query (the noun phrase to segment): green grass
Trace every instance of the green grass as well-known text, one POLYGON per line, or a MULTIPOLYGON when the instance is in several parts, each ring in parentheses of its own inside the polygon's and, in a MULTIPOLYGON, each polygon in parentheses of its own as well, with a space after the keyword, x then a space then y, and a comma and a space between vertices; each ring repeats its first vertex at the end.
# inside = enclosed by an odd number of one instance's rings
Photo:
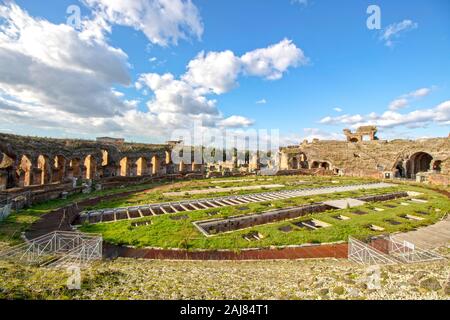
POLYGON ((191 199, 199 199, 203 198, 236 195, 243 195, 271 191, 290 190, 297 189, 316 188, 324 186, 339 186, 359 183, 376 182, 369 179, 349 178, 321 177, 285 176, 276 176, 271 178, 263 177, 253 177, 254 181, 242 181, 234 182, 234 180, 249 179, 252 177, 236 178, 229 178, 206 180, 194 180, 184 183, 181 187, 177 187, 169 190, 150 192, 152 193, 139 192, 130 196, 120 199, 108 200, 102 201, 96 205, 87 209, 99 209, 132 206, 144 204, 177 201, 188 198, 191 199), (197 194, 177 196, 163 196, 167 192, 177 192, 204 189, 217 186, 224 187, 237 187, 253 185, 262 185, 265 184, 284 184, 285 187, 255 190, 243 190, 231 192, 197 194), (227 181, 227 183, 216 184, 211 181, 227 181), (333 184, 332 181, 339 181, 339 184, 333 184), (296 184, 299 180, 306 183, 296 184))
POLYGON ((58 208, 77 202, 91 198, 117 194, 119 193, 155 187, 172 183, 169 181, 163 181, 159 182, 151 183, 107 190, 95 191, 89 194, 85 194, 81 193, 70 196, 66 199, 59 199, 48 201, 44 203, 34 205, 30 208, 23 209, 10 215, 9 217, 0 223, 0 242, 6 242, 10 244, 15 244, 21 242, 21 233, 27 230, 32 223, 38 220, 40 216, 58 208))
MULTIPOLYGON (((175 221, 168 215, 164 215, 133 220, 82 226, 81 230, 86 232, 101 233, 108 242, 144 247, 179 248, 197 249, 201 248, 216 249, 240 249, 252 247, 264 247, 345 241, 349 235, 363 237, 377 233, 368 229, 367 225, 372 223, 385 228, 385 232, 405 231, 435 222, 450 206, 449 198, 420 186, 400 185, 392 188, 346 192, 248 204, 179 213, 179 215, 187 215, 188 219, 175 221), (430 203, 422 204, 412 204, 407 207, 387 208, 385 204, 402 202, 399 200, 376 204, 369 204, 360 209, 368 211, 370 207, 376 206, 385 208, 384 212, 374 212, 361 216, 352 214, 347 210, 337 210, 311 215, 292 221, 286 221, 264 225, 211 237, 205 237, 191 223, 195 221, 229 217, 239 215, 263 212, 269 210, 296 206, 333 199, 397 191, 401 190, 415 190, 423 193, 430 203), (332 227, 312 231, 301 230, 290 223, 312 218, 332 224, 332 227), (397 216, 406 213, 414 214, 415 210, 430 211, 430 215, 426 216, 424 221, 408 221, 397 216), (253 230, 261 233, 265 237, 259 241, 248 242, 241 236, 253 230), (143 220, 151 220, 152 224, 148 226, 132 227, 130 223, 143 220), (336 214, 347 215, 353 219, 347 221, 340 221, 333 218, 336 214), (285 225, 291 225, 294 230, 289 233, 284 233, 278 228, 285 225), (402 225, 393 226, 383 220, 392 219, 402 222, 402 225), (217 215, 209 216, 208 212, 217 211, 217 215), (237 207, 248 207, 248 210, 238 210, 237 207), (437 213, 433 208, 439 208, 443 212, 437 213)), ((110 208, 176 200, 215 197, 231 193, 190 195, 186 197, 164 197, 162 193, 167 192, 200 189, 217 186, 224 187, 263 184, 284 184, 283 190, 373 182, 374 180, 356 178, 326 177, 282 176, 280 177, 256 177, 208 179, 172 182, 164 181, 151 184, 134 186, 71 196, 65 200, 53 200, 13 214, 0 224, 0 242, 14 244, 21 241, 20 234, 42 215, 62 206, 85 199, 137 190, 134 194, 111 200, 106 200, 91 208, 110 208), (234 181, 242 179, 255 179, 252 181, 234 181), (145 192, 139 191, 148 188, 154 191, 145 192), (227 181, 218 184, 211 181, 227 181), (338 179, 338 184, 331 183, 338 179)), ((234 192, 230 194, 247 194, 264 192, 264 190, 234 192)))
POLYGON ((176 221, 171 219, 169 215, 142 218, 134 221, 152 220, 152 224, 148 226, 131 227, 131 221, 123 221, 82 226, 81 230, 87 232, 101 233, 108 242, 139 247, 179 248, 196 249, 233 249, 237 250, 245 248, 296 245, 308 243, 324 243, 348 240, 348 236, 364 237, 378 234, 366 227, 371 223, 384 228, 386 233, 409 230, 436 222, 449 207, 449 200, 438 193, 421 188, 410 186, 400 186, 391 188, 356 191, 310 197, 302 197, 285 200, 242 205, 249 209, 241 211, 234 207, 214 208, 206 210, 179 213, 178 215, 188 215, 189 219, 176 221), (288 207, 331 199, 345 198, 351 196, 355 197, 367 194, 377 194, 402 190, 413 190, 422 192, 429 203, 412 203, 408 206, 399 206, 406 199, 401 199, 378 203, 370 203, 358 208, 339 210, 331 210, 327 212, 309 215, 292 221, 286 221, 263 225, 210 237, 205 237, 193 226, 191 222, 261 212, 272 209, 288 207), (313 218, 329 223, 331 227, 311 231, 297 228, 292 222, 307 220, 313 218), (403 214, 412 214, 421 216, 414 211, 425 211, 431 213, 422 221, 412 221, 398 217, 403 214), (249 242, 241 236, 251 231, 257 231, 265 237, 261 240, 249 242), (289 233, 284 233, 278 229, 285 225, 291 225, 294 230, 289 233), (338 214, 347 215, 351 220, 342 221, 332 218, 338 214), (392 225, 384 220, 391 219, 399 221, 401 225, 392 225), (365 215, 357 215, 350 212, 360 210, 370 212, 365 215), (383 212, 373 211, 373 207, 385 208, 383 212), (210 211, 217 211, 218 215, 208 216, 210 211), (399 205, 395 208, 387 208, 387 204, 399 205), (435 212, 437 207, 442 212, 435 212))

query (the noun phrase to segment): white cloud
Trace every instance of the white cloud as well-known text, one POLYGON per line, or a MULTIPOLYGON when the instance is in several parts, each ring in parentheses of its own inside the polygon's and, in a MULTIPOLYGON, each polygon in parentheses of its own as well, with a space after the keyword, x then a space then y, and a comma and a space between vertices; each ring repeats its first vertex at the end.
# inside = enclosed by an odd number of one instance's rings
MULTIPOLYGON (((109 15, 117 9, 115 4, 110 4, 116 9, 106 13, 97 12, 93 21, 83 21, 80 33, 65 24, 57 25, 43 19, 35 19, 16 5, 0 5, 0 106, 4 125, 54 130, 60 130, 63 135, 92 135, 96 134, 150 137, 170 135, 175 128, 190 128, 195 121, 201 121, 205 128, 230 128, 247 127, 255 123, 251 119, 238 115, 223 116, 213 96, 225 93, 237 85, 237 77, 243 74, 244 61, 230 51, 201 53, 188 64, 186 73, 178 78, 169 73, 165 74, 149 73, 140 75, 135 87, 144 95, 149 94, 149 99, 145 102, 149 110, 140 110, 140 100, 128 100, 123 91, 123 86, 129 86, 130 81, 128 57, 123 51, 108 44, 103 32, 110 32, 109 15)), ((270 50, 267 56, 257 54, 257 59, 268 60, 279 57, 281 61, 272 61, 267 69, 260 76, 266 77, 277 72, 281 77, 288 67, 297 65, 294 51, 300 50, 290 41, 284 40, 278 44, 265 49, 276 48, 275 53, 270 50)), ((117 19, 121 21, 127 13, 126 9, 117 19)), ((135 9, 140 6, 142 1, 136 1, 135 9)), ((118 5, 131 5, 127 0, 118 5)), ((175 36, 164 39, 175 41, 175 36)))
POLYGON ((432 92, 432 88, 421 88, 404 95, 392 101, 389 105, 389 110, 394 111, 404 108, 411 102, 411 100, 422 98, 428 95, 432 92))
POLYGON ((292 40, 284 39, 278 43, 265 48, 253 50, 243 55, 241 58, 245 72, 250 75, 260 76, 270 80, 276 80, 281 78, 284 72, 286 72, 289 67, 296 67, 302 65, 306 65, 308 62, 308 58, 304 55, 303 51, 294 44, 292 40))
POLYGON ((218 112, 215 100, 209 100, 203 95, 201 91, 194 88, 186 82, 182 80, 176 80, 171 73, 161 75, 154 73, 141 75, 141 76, 138 82, 145 85, 154 92, 155 98, 147 103, 150 112, 157 113, 181 113, 186 115, 211 114, 216 115, 218 112))
POLYGON ((267 102, 267 100, 263 98, 264 99, 261 99, 257 101, 256 100, 256 104, 266 104, 267 102))
POLYGON ((199 38, 203 35, 203 25, 197 7, 193 4, 191 0, 122 0, 118 1, 102 0, 84 0, 84 3, 94 10, 104 21, 114 24, 131 27, 144 33, 151 43, 165 46, 171 43, 177 44, 179 39, 185 39, 191 36, 199 38))
POLYGON ((253 124, 255 122, 247 118, 240 116, 236 116, 234 115, 222 120, 219 122, 219 126, 223 127, 232 128, 236 128, 247 127, 253 124))
POLYGON ((196 58, 190 61, 187 67, 188 69, 187 73, 183 76, 183 79, 191 84, 191 85, 200 87, 218 94, 222 94, 229 91, 236 86, 236 80, 241 69, 241 64, 239 58, 235 56, 232 51, 227 50, 222 52, 208 52, 206 55, 203 51, 198 54, 196 58))
POLYGON ((48 112, 56 109, 83 117, 93 116, 106 117, 128 110, 128 106, 117 97, 111 89, 114 84, 126 85, 130 83, 127 62, 127 56, 122 50, 114 48, 99 40, 83 39, 80 34, 70 27, 65 25, 56 25, 44 20, 34 19, 14 4, 0 5, 0 94, 5 99, 29 104, 30 106, 45 107, 48 112))
POLYGON ((392 101, 389 105, 389 109, 392 110, 397 110, 403 108, 407 106, 409 102, 408 99, 404 98, 400 98, 392 101))
POLYGON ((346 115, 338 117, 326 117, 320 120, 320 123, 325 124, 342 124, 349 125, 354 128, 366 125, 375 125, 382 128, 392 128, 402 126, 413 128, 424 127, 430 124, 445 125, 450 125, 450 100, 447 100, 433 108, 416 110, 408 113, 400 113, 395 111, 389 110, 380 115, 373 113, 363 116, 358 114, 356 115, 346 115))
POLYGON ((416 98, 419 98, 424 97, 430 94, 431 93, 431 89, 429 88, 422 88, 408 94, 408 96, 416 98))
POLYGON ((344 124, 351 124, 359 122, 363 120, 362 116, 358 114, 359 115, 344 115, 336 117, 334 117, 328 116, 320 120, 321 125, 322 124, 337 124, 335 123, 344 124))
POLYGON ((334 111, 339 112, 339 113, 343 111, 343 109, 338 107, 333 108, 334 111))
MULTIPOLYGON (((217 101, 209 96, 223 94, 237 86, 237 78, 247 66, 248 59, 274 59, 278 58, 277 62, 270 62, 265 72, 254 75, 265 76, 276 73, 281 77, 288 67, 297 65, 297 60, 293 52, 301 51, 288 39, 264 49, 258 49, 245 54, 240 59, 232 51, 212 52, 201 52, 192 60, 188 63, 186 72, 177 79, 170 73, 162 75, 154 73, 142 74, 136 84, 136 89, 141 90, 147 88, 153 92, 154 96, 147 104, 149 111, 157 116, 170 127, 176 125, 184 126, 176 121, 177 117, 187 121, 187 117, 194 119, 202 118, 206 126, 214 126, 235 128, 240 127, 246 127, 252 125, 254 121, 238 115, 233 115, 225 119, 217 108, 217 101)), ((266 101, 261 99, 260 104, 266 101)))
POLYGON ((273 80, 281 79, 288 68, 306 64, 308 59, 304 56, 303 51, 296 46, 291 40, 284 39, 278 43, 271 45, 266 48, 258 49, 245 53, 242 57, 238 57, 230 50, 219 52, 200 52, 195 59, 191 60, 187 67, 187 72, 182 77, 183 80, 195 87, 198 87, 216 94, 222 94, 229 91, 237 86, 237 78, 243 72, 248 75, 258 76, 273 80))
POLYGON ((394 23, 390 25, 383 30, 383 32, 380 37, 380 40, 384 41, 386 46, 390 46, 389 47, 394 45, 394 39, 395 39, 399 38, 402 33, 415 29, 419 26, 417 23, 410 20, 404 20, 398 23, 394 23))

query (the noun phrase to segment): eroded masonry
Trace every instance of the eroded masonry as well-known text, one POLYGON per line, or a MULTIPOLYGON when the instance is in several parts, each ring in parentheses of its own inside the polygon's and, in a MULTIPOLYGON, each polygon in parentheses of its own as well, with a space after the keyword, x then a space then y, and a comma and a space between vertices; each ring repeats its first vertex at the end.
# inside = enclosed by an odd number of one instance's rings
POLYGON ((406 179, 435 184, 448 185, 450 180, 450 137, 413 140, 380 140, 377 136, 377 128, 372 126, 359 127, 356 131, 344 130, 348 141, 321 141, 316 139, 311 142, 305 141, 299 145, 281 148, 275 160, 264 167, 259 161, 259 154, 255 153, 245 163, 238 163, 235 156, 231 160, 217 163, 195 163, 193 153, 191 163, 173 163, 172 152, 179 141, 174 141, 163 144, 150 144, 128 143, 121 139, 102 137, 95 141, 68 139, 53 139, 0 134, 0 203, 14 201, 27 204, 66 196, 72 193, 115 187, 165 178, 204 177, 255 173, 268 174, 289 174, 334 175, 368 177, 383 179, 406 179))
POLYGON ((354 133, 348 129, 343 130, 348 141, 322 141, 315 139, 311 142, 305 140, 300 145, 281 148, 279 154, 279 169, 285 172, 297 172, 308 171, 312 174, 320 174, 329 173, 346 176, 371 177, 385 179, 407 179, 437 184, 448 185, 450 181, 450 137, 413 140, 394 140, 390 141, 378 139, 376 135, 378 128, 371 126, 359 127, 354 133))
POLYGON ((171 158, 171 152, 174 146, 172 142, 165 144, 149 144, 127 143, 122 139, 104 138, 99 138, 95 141, 67 139, 51 139, 4 134, 0 134, 0 202, 13 199, 23 202, 34 202, 51 199, 86 190, 110 188, 133 183, 138 183, 157 178, 184 175, 201 175, 205 167, 194 162, 188 165, 183 163, 175 164, 171 158))

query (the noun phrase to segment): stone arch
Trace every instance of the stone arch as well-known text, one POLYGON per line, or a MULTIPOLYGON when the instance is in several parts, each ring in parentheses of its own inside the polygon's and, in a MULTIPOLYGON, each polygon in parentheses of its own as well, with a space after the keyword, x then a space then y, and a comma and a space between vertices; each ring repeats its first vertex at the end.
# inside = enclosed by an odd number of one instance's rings
POLYGON ((30 156, 26 155, 22 155, 20 159, 18 171, 19 171, 19 186, 21 187, 25 187, 29 186, 33 184, 33 175, 32 177, 33 166, 32 161, 30 156))
POLYGON ((120 170, 119 175, 124 177, 132 175, 131 174, 131 170, 130 161, 128 157, 124 157, 120 160, 119 164, 120 170))
POLYGON ((440 171, 441 173, 442 167, 441 169, 442 161, 440 160, 435 160, 432 165, 432 170, 439 173, 440 171))
POLYGON ((144 157, 140 157, 136 162, 136 175, 138 176, 142 176, 147 174, 147 161, 144 157))
POLYGON ((60 155, 56 155, 54 159, 53 182, 63 182, 66 174, 66 159, 64 156, 60 155))
POLYGON ((292 169, 298 169, 299 167, 299 162, 297 157, 293 157, 291 161, 292 169))
POLYGON ((329 162, 325 161, 320 163, 320 168, 322 168, 326 170, 330 170, 331 168, 331 164, 329 162))
POLYGON ((102 154, 102 161, 101 165, 104 166, 108 166, 110 161, 109 156, 109 152, 106 150, 103 149, 101 150, 102 154))
POLYGON ((182 159, 179 164, 179 171, 180 173, 184 173, 186 170, 186 166, 184 161, 182 159))
POLYGON ((402 160, 399 161, 398 160, 394 166, 394 176, 398 178, 406 178, 406 170, 404 165, 404 161, 402 160))
POLYGON ((318 161, 313 161, 311 164, 311 169, 316 169, 320 167, 320 162, 318 161))
POLYGON ((160 160, 158 156, 156 155, 155 154, 152 158, 152 174, 154 175, 158 175, 160 170, 160 160))
POLYGON ((165 151, 165 164, 168 165, 172 163, 171 152, 169 151, 165 151))
POLYGON ((342 171, 340 168, 334 168, 333 171, 334 174, 337 175, 341 175, 342 171))
POLYGON ((15 162, 15 160, 9 155, 3 152, 0 152, 0 190, 13 188, 17 186, 17 173, 14 166, 15 162))
POLYGON ((85 178, 88 180, 94 179, 96 175, 97 171, 96 164, 97 166, 96 160, 93 155, 89 155, 85 157, 84 164, 86 170, 85 174, 85 178))
POLYGON ((431 169, 431 165, 433 158, 430 154, 422 151, 415 153, 411 155, 407 162, 407 177, 413 179, 415 178, 416 174, 422 172, 426 172, 431 169))
POLYGON ((191 170, 194 172, 201 172, 202 170, 202 164, 200 163, 196 163, 194 160, 192 163, 191 170))
POLYGON ((71 172, 72 177, 77 178, 81 176, 81 168, 80 166, 81 162, 79 158, 74 158, 70 160, 69 164, 69 168, 71 172))
POLYGON ((37 159, 37 167, 40 171, 40 175, 38 176, 39 180, 36 184, 43 185, 50 183, 51 179, 50 172, 50 163, 48 157, 44 155, 39 155, 37 159))

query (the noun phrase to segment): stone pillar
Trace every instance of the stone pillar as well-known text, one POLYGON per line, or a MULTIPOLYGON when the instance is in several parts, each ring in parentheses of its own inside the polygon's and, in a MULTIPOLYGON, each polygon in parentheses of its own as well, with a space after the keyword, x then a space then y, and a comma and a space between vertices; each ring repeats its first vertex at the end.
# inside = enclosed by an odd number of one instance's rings
POLYGON ((132 162, 130 166, 130 176, 134 177, 137 176, 137 164, 136 162, 132 162))
POLYGON ((0 191, 5 190, 6 190, 7 186, 8 174, 6 171, 0 171, 0 191))
POLYGON ((31 169, 33 173, 33 180, 32 185, 41 185, 42 183, 42 169, 35 167, 31 169))
POLYGON ((181 160, 179 164, 179 171, 180 173, 184 173, 186 170, 186 166, 183 160, 181 160))

